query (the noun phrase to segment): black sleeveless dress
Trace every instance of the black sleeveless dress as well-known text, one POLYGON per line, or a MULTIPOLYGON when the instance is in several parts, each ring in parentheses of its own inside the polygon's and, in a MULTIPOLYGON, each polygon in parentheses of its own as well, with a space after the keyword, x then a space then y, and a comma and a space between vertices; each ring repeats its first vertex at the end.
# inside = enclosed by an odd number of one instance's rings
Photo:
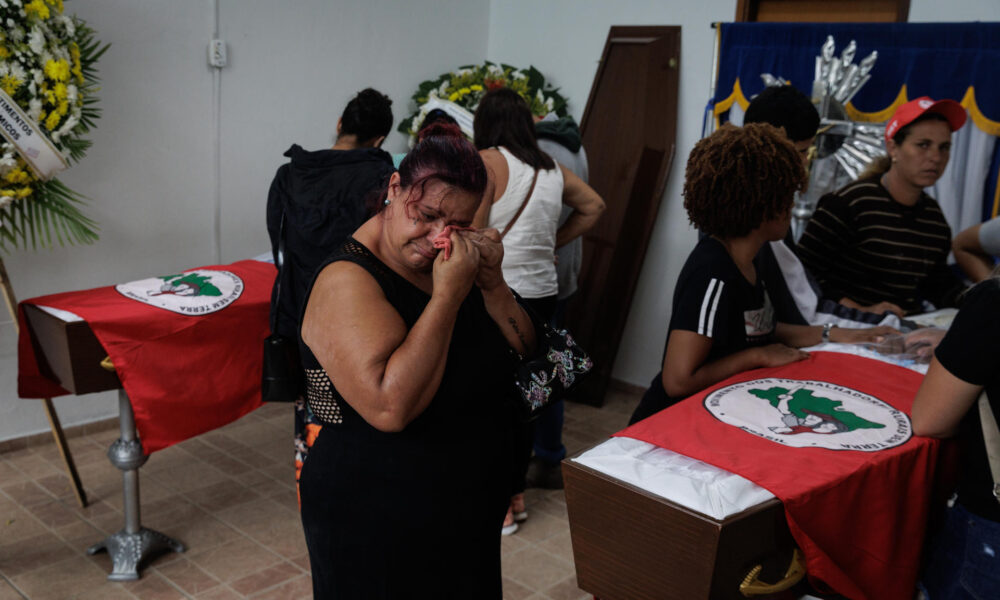
MULTIPOLYGON (((307 370, 307 401, 323 427, 301 472, 301 512, 310 558, 315 599, 350 598, 501 598, 500 530, 510 497, 511 429, 518 418, 510 399, 516 358, 487 312, 479 289, 474 287, 459 309, 441 385, 427 409, 399 433, 384 433, 373 428, 340 396, 308 348, 301 341, 303 364, 307 370)), ((389 302, 412 328, 431 297, 392 271, 356 240, 351 239, 319 268, 343 259, 365 268, 379 284, 389 302)))

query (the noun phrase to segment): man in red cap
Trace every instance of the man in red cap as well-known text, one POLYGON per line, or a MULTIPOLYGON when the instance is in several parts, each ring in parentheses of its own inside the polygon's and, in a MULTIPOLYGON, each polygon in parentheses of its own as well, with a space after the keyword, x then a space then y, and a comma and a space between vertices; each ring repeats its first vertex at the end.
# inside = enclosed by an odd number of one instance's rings
POLYGON ((887 125, 885 134, 888 157, 856 181, 822 198, 799 243, 800 258, 816 277, 825 295, 853 307, 889 302, 900 315, 925 312, 925 300, 935 307, 956 306, 966 287, 947 266, 946 260, 951 248, 951 231, 937 202, 923 191, 941 178, 950 158, 951 134, 965 124, 966 111, 955 101, 921 97, 900 106, 887 125))

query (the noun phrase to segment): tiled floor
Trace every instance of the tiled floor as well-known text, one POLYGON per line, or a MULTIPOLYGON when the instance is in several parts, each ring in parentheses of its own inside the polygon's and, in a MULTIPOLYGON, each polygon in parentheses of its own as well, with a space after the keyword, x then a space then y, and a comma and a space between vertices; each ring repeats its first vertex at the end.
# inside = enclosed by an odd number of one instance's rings
MULTIPOLYGON (((154 454, 141 470, 142 524, 185 542, 188 552, 157 557, 143 570, 140 581, 113 584, 104 578, 111 568, 107 553, 87 557, 85 548, 123 526, 120 472, 109 464, 104 452, 117 435, 116 429, 70 439, 70 445, 91 504, 80 510, 69 486, 54 444, 0 454, 0 600, 139 599, 285 600, 311 597, 308 559, 298 516, 290 457, 291 417, 289 405, 268 405, 230 425, 154 454)), ((502 539, 504 599, 571 600, 590 597, 576 586, 564 496, 561 491, 528 490, 529 518, 515 535, 502 539)), ((573 403, 567 404, 564 440, 570 454, 588 447, 623 427, 638 398, 632 392, 612 391, 601 409, 573 403)))

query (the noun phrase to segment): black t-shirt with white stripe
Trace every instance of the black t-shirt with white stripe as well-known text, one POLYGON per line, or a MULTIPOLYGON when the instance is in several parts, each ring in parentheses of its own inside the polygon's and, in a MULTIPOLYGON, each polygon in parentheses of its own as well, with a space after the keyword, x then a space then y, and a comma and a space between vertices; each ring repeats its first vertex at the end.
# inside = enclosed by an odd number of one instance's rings
MULTIPOLYGON (((711 362, 747 348, 773 343, 776 322, 774 309, 766 292, 757 257, 754 262, 758 275, 756 285, 746 280, 724 247, 718 240, 707 236, 702 238, 687 259, 675 286, 672 311, 667 341, 674 330, 687 330, 711 338, 712 346, 706 361, 711 362)), ((683 399, 669 397, 663 388, 661 371, 653 379, 630 420, 630 424, 643 419, 683 399)))
POLYGON ((669 330, 687 330, 712 338, 712 346, 707 361, 711 362, 747 348, 774 343, 775 313, 758 268, 757 283, 752 284, 744 277, 722 244, 712 237, 704 237, 689 256, 679 276, 675 289, 669 330))

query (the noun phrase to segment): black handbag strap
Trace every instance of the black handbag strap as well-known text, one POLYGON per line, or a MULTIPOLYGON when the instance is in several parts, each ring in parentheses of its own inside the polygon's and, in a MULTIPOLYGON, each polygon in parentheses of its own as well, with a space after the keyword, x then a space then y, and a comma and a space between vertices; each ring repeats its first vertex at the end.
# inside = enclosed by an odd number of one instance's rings
POLYGON ((517 211, 500 235, 501 241, 512 227, 522 213, 531 197, 537 181, 539 170, 534 168, 534 173, 532 181, 527 193, 522 203, 517 211))
POLYGON ((270 327, 271 333, 275 333, 277 328, 277 323, 280 310, 280 302, 284 272, 283 266, 284 262, 285 244, 285 212, 283 204, 282 209, 279 227, 278 248, 275 265, 278 270, 277 277, 277 288, 274 299, 274 306, 272 311, 270 327))

